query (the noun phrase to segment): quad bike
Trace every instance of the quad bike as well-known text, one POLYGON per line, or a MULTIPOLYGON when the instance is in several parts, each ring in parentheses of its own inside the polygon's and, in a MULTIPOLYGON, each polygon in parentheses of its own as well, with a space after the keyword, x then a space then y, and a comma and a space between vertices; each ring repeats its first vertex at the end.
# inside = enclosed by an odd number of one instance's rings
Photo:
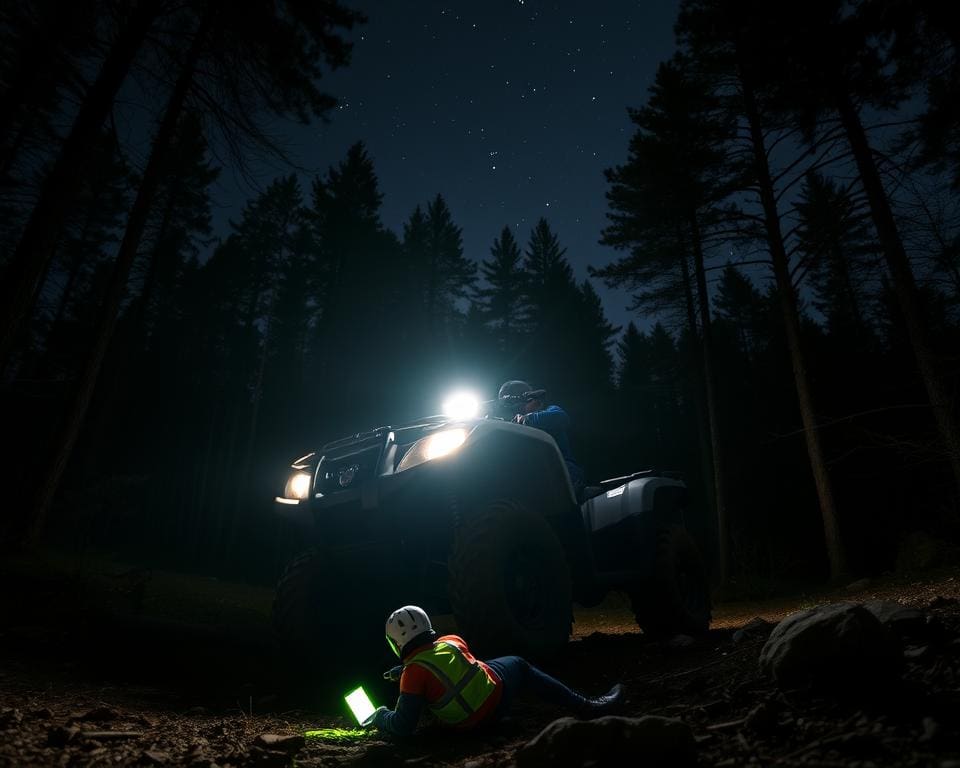
POLYGON ((703 632, 708 628, 711 610, 706 572, 700 554, 683 524, 688 492, 679 474, 649 470, 605 481, 577 498, 557 443, 546 432, 498 418, 433 416, 396 427, 383 427, 337 440, 295 461, 283 492, 276 500, 278 513, 302 526, 303 551, 289 562, 277 585, 273 620, 286 649, 296 659, 332 643, 339 657, 368 651, 371 639, 382 649, 383 620, 396 606, 415 603, 434 613, 453 613, 459 630, 480 654, 509 653, 539 657, 563 647, 571 632, 572 604, 597 605, 612 589, 626 592, 643 633, 703 632))

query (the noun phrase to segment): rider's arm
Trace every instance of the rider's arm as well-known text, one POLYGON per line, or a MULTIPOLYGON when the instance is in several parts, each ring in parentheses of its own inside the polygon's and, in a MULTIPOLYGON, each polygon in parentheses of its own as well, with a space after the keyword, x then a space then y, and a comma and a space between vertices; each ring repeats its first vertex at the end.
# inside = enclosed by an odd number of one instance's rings
POLYGON ((565 411, 556 405, 552 405, 543 410, 531 412, 524 417, 524 423, 531 426, 547 431, 559 431, 566 430, 569 425, 569 418, 565 411))

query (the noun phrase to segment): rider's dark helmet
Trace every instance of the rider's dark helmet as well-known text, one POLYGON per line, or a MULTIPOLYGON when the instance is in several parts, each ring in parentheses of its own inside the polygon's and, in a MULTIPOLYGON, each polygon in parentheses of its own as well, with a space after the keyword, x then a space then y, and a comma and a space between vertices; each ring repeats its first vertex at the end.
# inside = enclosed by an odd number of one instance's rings
POLYGON ((527 382, 520 380, 511 380, 504 383, 500 388, 498 395, 498 400, 504 409, 519 412, 523 405, 533 400, 541 400, 545 394, 546 389, 535 389, 527 382))

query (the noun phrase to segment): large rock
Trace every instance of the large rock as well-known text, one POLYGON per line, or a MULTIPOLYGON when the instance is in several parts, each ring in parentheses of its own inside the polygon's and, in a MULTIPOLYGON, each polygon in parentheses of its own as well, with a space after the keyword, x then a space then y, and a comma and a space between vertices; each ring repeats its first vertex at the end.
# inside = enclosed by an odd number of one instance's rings
POLYGON ((654 765, 691 766, 696 764, 696 744, 691 729, 680 720, 654 716, 635 718, 609 716, 596 719, 583 721, 568 717, 556 720, 517 752, 517 768, 538 768, 545 765, 554 768, 577 768, 588 765, 598 768, 631 765, 654 765))
POLYGON ((914 639, 921 640, 929 639, 935 626, 929 622, 926 614, 917 609, 898 602, 886 600, 873 600, 863 604, 894 636, 902 641, 914 639))
POLYGON ((902 663, 899 645, 877 617, 862 605, 841 603, 822 606, 790 615, 776 626, 761 651, 760 662, 761 671, 773 677, 781 687, 796 687, 810 685, 840 689, 850 686, 869 687, 889 681, 899 673, 902 663))

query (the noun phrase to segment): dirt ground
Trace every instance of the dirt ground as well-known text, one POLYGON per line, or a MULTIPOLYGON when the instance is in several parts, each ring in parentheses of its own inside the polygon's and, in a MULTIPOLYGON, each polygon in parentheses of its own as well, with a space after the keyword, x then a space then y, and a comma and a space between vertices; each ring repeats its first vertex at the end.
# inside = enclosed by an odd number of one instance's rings
MULTIPOLYGON (((709 635, 654 643, 641 636, 624 601, 612 599, 599 608, 576 613, 575 633, 564 656, 546 668, 585 693, 599 693, 621 680, 629 694, 623 715, 655 714, 683 719, 694 730, 700 765, 926 766, 960 768, 960 566, 919 577, 890 577, 837 590, 760 603, 718 605, 709 635), (827 698, 805 691, 782 691, 758 673, 758 654, 771 627, 749 622, 758 617, 774 623, 794 611, 825 602, 893 599, 925 610, 942 626, 941 641, 907 651, 902 685, 879 694, 827 698)), ((271 688, 270 634, 264 618, 270 592, 220 584, 187 584, 187 596, 171 607, 154 604, 164 576, 121 573, 104 577, 119 603, 141 608, 134 633, 128 620, 117 619, 113 626, 98 613, 95 634, 75 619, 63 624, 40 623, 9 590, 0 605, 0 766, 113 766, 120 765, 221 766, 388 766, 482 768, 513 765, 517 750, 560 714, 532 701, 518 701, 509 718, 495 727, 469 735, 451 735, 429 727, 401 744, 350 728, 345 716, 320 709, 295 709, 271 688), (277 743, 262 735, 296 736, 326 728, 323 735, 277 743), (165 611, 194 617, 193 624, 174 624, 160 617, 165 611)), ((374 692, 386 704, 391 693, 379 688, 374 692)), ((73 597, 82 614, 83 594, 73 597)), ((63 587, 49 584, 48 597, 63 587)))

